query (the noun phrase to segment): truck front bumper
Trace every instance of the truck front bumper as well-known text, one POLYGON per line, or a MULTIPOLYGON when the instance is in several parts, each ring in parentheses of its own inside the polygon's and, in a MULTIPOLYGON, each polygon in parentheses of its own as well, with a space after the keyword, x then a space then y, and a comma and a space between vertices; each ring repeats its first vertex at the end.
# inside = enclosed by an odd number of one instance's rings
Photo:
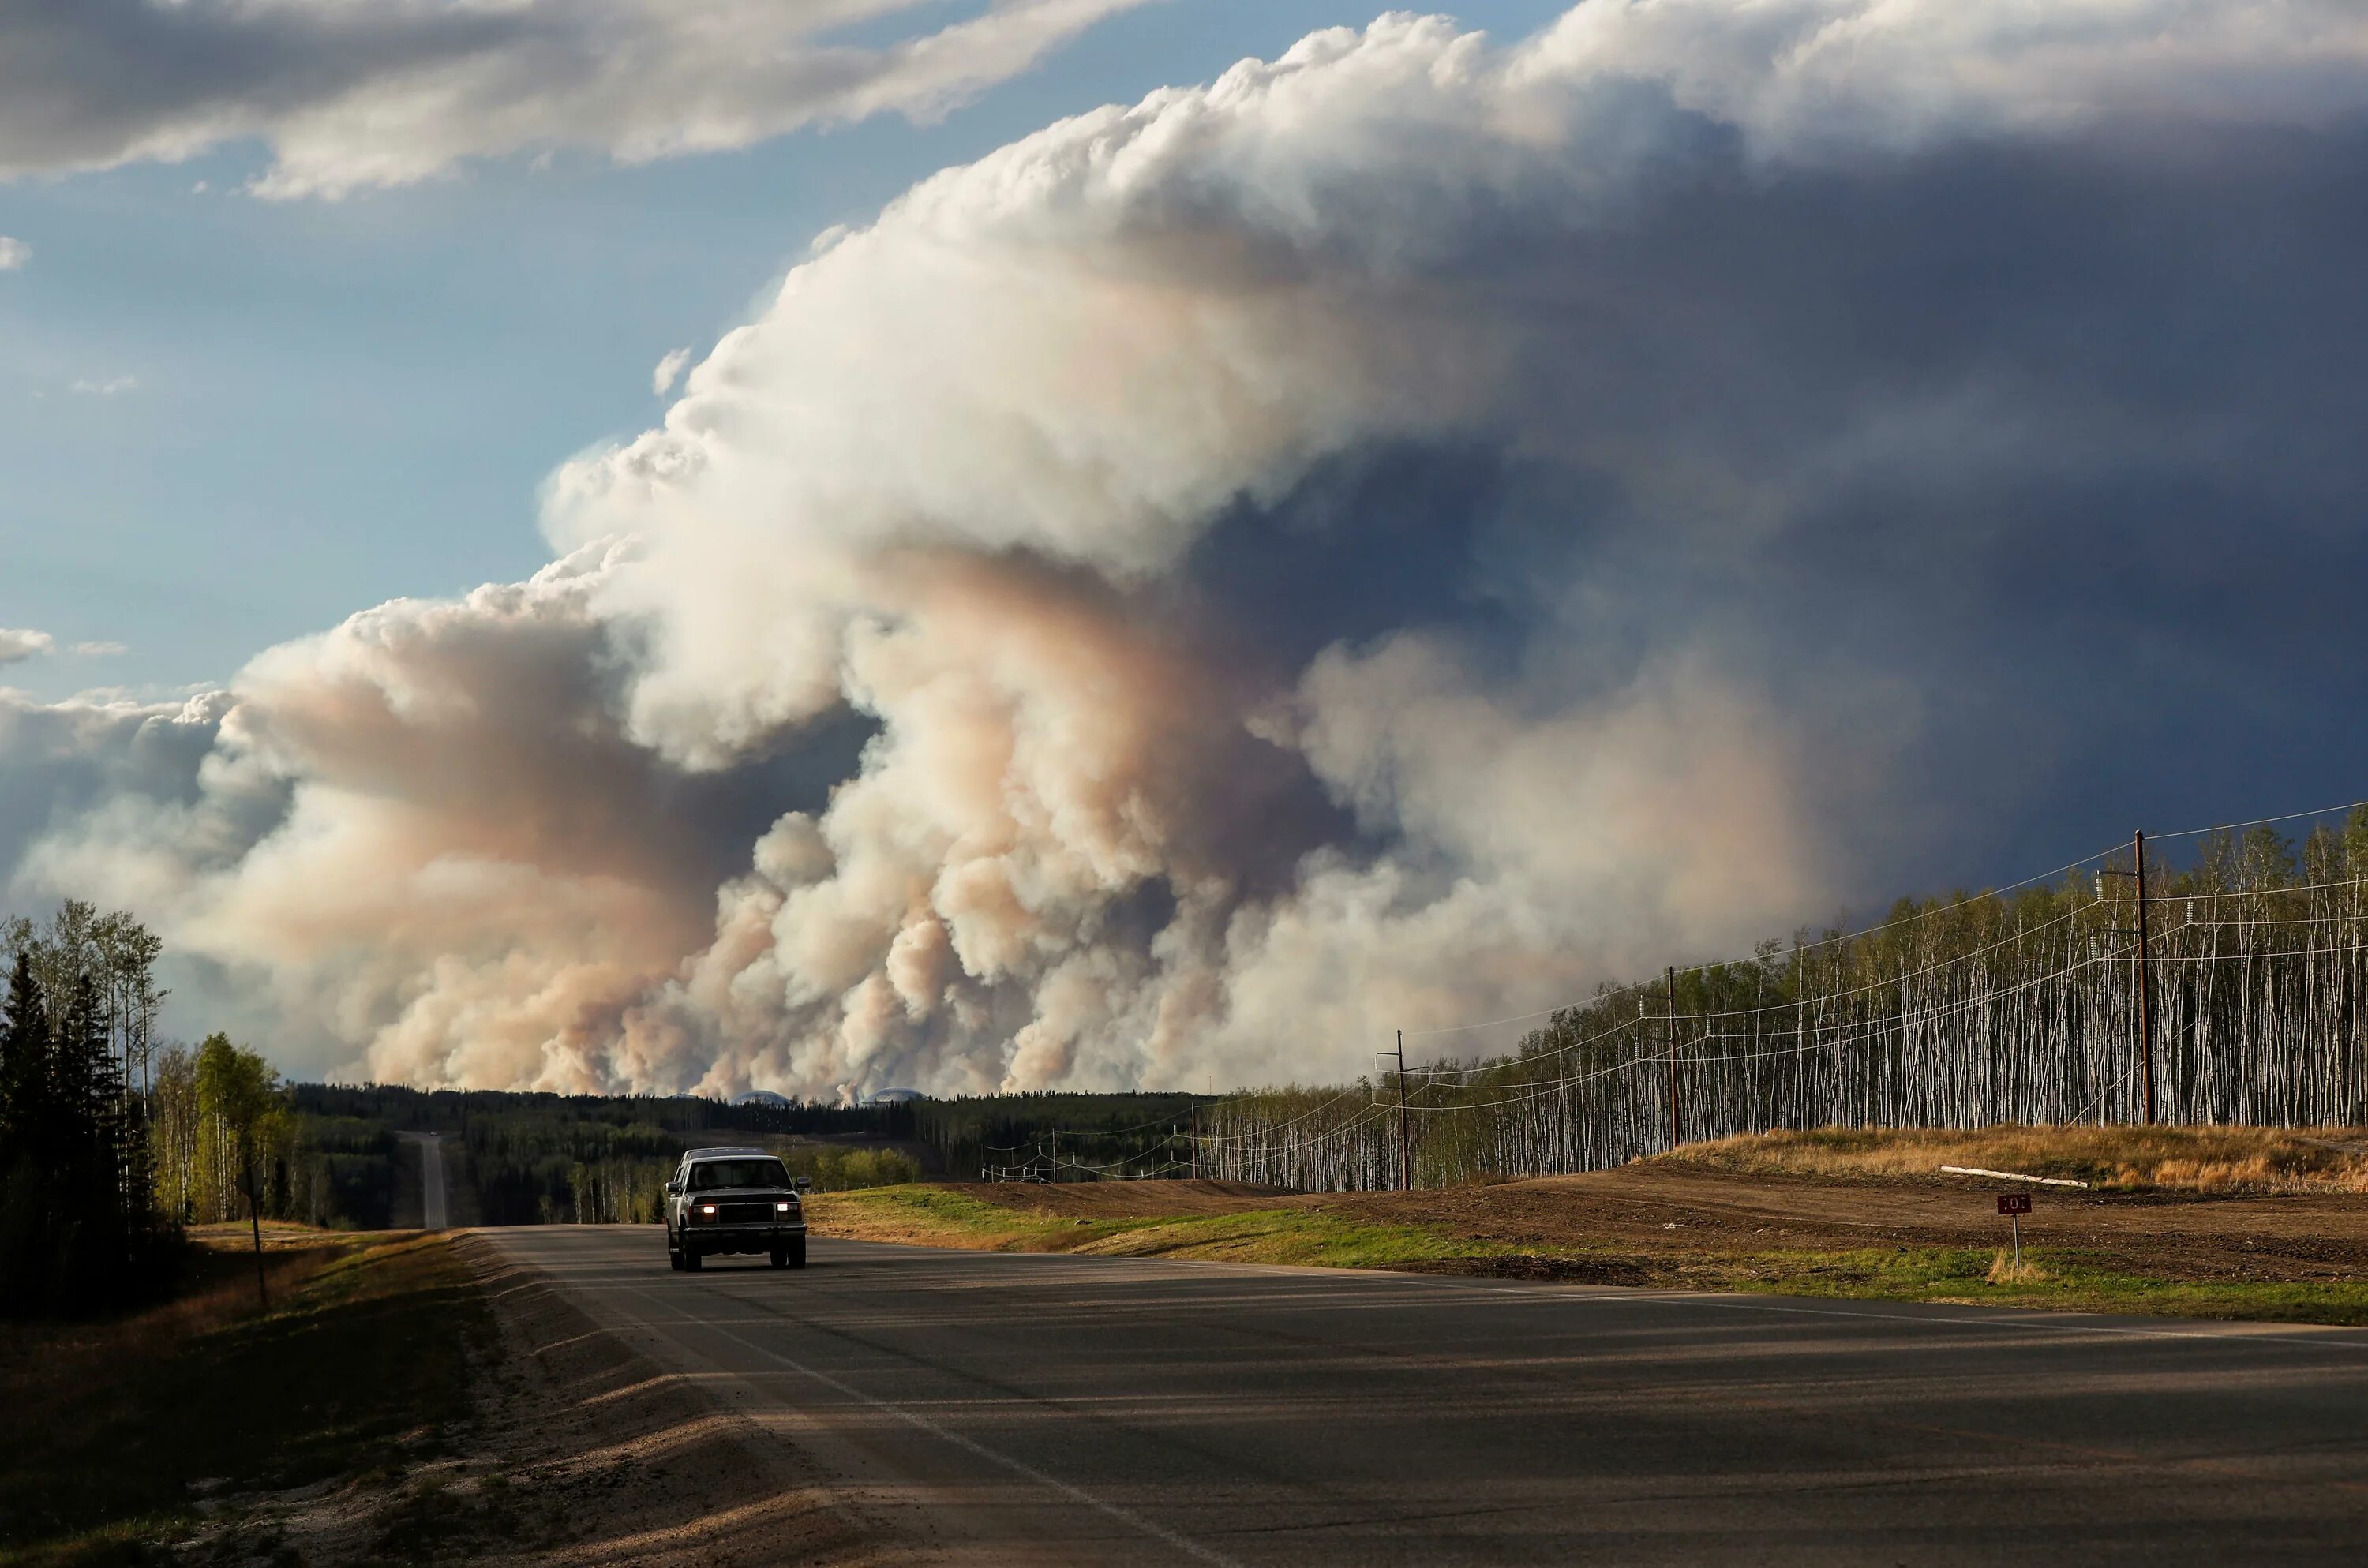
POLYGON ((713 1223, 686 1226, 681 1233, 680 1246, 704 1256, 723 1254, 765 1254, 802 1243, 808 1233, 805 1223, 802 1220, 781 1222, 741 1223, 713 1223))

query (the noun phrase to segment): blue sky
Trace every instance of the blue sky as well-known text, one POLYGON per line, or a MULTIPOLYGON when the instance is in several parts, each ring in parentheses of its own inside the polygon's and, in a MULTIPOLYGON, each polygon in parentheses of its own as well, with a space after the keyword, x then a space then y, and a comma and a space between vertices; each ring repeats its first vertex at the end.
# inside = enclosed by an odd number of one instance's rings
MULTIPOLYGON (((329 200, 262 200, 239 193, 268 160, 258 145, 231 145, 191 161, 0 184, 0 232, 32 246, 31 261, 0 283, 0 624, 129 647, 114 658, 59 656, 12 666, 4 679, 43 699, 119 683, 150 692, 224 680, 253 653, 394 596, 437 596, 528 574, 550 557, 535 528, 535 490, 552 466, 588 444, 643 429, 662 413, 649 372, 670 349, 705 350, 748 312, 818 232, 865 219, 915 181, 1076 111, 1214 76, 1241 57, 1276 55, 1314 28, 1370 21, 1373 0, 1166 0, 1103 20, 1031 71, 931 125, 892 114, 728 152, 622 167, 586 152, 471 163, 446 179, 329 200)), ((1483 0, 1456 11, 1468 24, 1519 36, 1559 11, 1549 0, 1483 0)), ((854 41, 881 41, 958 6, 876 19, 854 41)))

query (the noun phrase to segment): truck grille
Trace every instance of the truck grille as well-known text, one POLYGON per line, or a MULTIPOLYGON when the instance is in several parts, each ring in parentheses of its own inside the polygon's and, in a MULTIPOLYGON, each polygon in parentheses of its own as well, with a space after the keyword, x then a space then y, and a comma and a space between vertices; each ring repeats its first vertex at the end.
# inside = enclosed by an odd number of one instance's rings
POLYGON ((757 1223, 770 1221, 775 1218, 775 1200, 723 1202, 718 1205, 719 1211, 713 1222, 727 1223, 757 1223))

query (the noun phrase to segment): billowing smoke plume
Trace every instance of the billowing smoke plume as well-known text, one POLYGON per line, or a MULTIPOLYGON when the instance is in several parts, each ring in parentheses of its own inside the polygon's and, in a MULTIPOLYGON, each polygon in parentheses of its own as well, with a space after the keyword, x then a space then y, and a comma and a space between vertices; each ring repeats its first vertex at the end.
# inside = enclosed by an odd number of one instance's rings
MULTIPOLYGON (((1852 850, 1917 851, 1933 802, 2038 791, 2095 720, 2088 687, 2018 703, 2041 665, 2092 671, 2098 691, 2171 678, 2141 628, 2098 615, 2075 586, 2130 536, 2218 539, 2237 496, 2250 526, 2347 551, 2363 477, 2340 418, 2360 371, 2327 348, 2353 335, 2368 22, 2338 4, 1595 3, 1514 47, 1409 16, 1310 38, 1281 60, 1068 121, 917 187, 863 231, 825 236, 764 312, 690 372, 662 428, 557 473, 543 518, 560 563, 456 603, 393 603, 256 660, 224 693, 168 710, 0 700, 0 824, 19 823, 18 895, 66 888, 139 907, 277 1021, 292 1063, 427 1084, 842 1092, 1233 1084, 1360 1071, 1391 1033, 1530 1011, 1676 952, 1722 951, 1827 912, 1864 873, 1852 850)), ((2154 557, 2142 613, 2265 600, 2272 573, 2175 550, 2154 557)), ((2208 684, 2260 649, 2227 625, 2181 640, 2186 674, 2208 684)))

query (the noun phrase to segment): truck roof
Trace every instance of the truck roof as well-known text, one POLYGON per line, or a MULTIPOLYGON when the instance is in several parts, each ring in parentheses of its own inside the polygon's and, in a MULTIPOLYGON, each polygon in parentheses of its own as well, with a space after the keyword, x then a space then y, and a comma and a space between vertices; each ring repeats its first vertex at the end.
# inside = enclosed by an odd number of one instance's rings
POLYGON ((686 1151, 685 1158, 691 1161, 724 1157, 775 1157, 772 1151, 757 1147, 712 1147, 693 1149, 686 1151))

